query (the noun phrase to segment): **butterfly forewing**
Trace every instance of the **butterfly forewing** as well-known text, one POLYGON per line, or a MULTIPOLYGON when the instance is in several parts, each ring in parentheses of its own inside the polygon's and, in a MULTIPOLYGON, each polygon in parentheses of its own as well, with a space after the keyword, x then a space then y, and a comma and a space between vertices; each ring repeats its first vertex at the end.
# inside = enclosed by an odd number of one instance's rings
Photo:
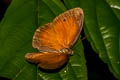
POLYGON ((58 50, 62 49, 63 48, 68 48, 72 45, 74 44, 78 37, 82 29, 83 21, 83 13, 82 9, 78 8, 74 8, 76 9, 72 9, 66 12, 61 14, 57 17, 54 19, 52 23, 45 24, 44 26, 37 29, 34 35, 33 40, 33 47, 39 49, 42 47, 46 47, 51 48, 58 50))
POLYGON ((34 48, 38 48, 36 49, 41 50, 43 46, 44 47, 55 49, 58 50, 56 49, 60 49, 64 46, 61 46, 58 42, 56 38, 55 32, 52 26, 52 23, 47 23, 49 24, 46 24, 43 26, 37 29, 34 35, 32 44, 34 48))
POLYGON ((76 41, 82 29, 83 21, 83 13, 82 9, 78 8, 74 8, 76 9, 72 9, 60 15, 54 19, 53 24, 55 32, 57 36, 56 37, 58 42, 62 44, 61 45, 65 47, 66 48, 68 48, 73 45, 76 41))

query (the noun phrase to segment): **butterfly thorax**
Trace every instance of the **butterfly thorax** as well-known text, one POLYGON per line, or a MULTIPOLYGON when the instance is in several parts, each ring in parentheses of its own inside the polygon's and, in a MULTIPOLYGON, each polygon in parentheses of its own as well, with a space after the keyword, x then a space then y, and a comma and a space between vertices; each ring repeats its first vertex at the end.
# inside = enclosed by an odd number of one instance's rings
POLYGON ((73 55, 74 53, 74 51, 72 49, 68 48, 63 48, 59 50, 58 50, 51 48, 45 47, 41 47, 39 50, 39 51, 44 53, 48 52, 61 53, 66 53, 70 55, 73 55))
POLYGON ((69 55, 73 55, 74 53, 74 51, 72 49, 68 48, 64 48, 58 51, 61 53, 68 53, 69 55))

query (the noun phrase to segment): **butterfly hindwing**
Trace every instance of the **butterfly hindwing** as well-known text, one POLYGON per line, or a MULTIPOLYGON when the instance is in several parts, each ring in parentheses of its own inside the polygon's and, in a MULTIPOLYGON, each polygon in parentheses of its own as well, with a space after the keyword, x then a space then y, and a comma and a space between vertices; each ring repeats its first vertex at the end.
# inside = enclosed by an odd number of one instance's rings
POLYGON ((29 53, 25 56, 26 60, 32 63, 34 63, 38 64, 38 66, 44 69, 54 69, 58 68, 62 66, 66 63, 67 63, 68 59, 69 61, 69 57, 68 53, 58 53, 50 52, 52 53, 48 52, 41 52, 37 53, 29 53))

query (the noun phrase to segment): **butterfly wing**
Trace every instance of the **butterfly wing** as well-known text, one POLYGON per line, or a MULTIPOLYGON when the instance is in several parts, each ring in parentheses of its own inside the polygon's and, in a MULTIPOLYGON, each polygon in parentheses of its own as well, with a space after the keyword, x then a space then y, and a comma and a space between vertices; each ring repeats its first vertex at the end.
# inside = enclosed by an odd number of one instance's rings
POLYGON ((67 62, 69 59, 69 54, 67 53, 58 53, 50 52, 52 53, 48 52, 43 52, 45 53, 41 52, 39 53, 27 53, 27 55, 25 57, 26 60, 32 63, 34 63, 38 64, 38 67, 45 69, 57 69, 64 65, 66 62, 67 64, 67 62))
POLYGON ((70 10, 69 10, 61 14, 57 17, 54 19, 52 23, 49 23, 45 25, 41 28, 41 27, 37 29, 34 35, 33 40, 33 47, 36 48, 41 51, 46 51, 48 52, 62 49, 63 48, 68 48, 73 45, 76 41, 82 29, 83 21, 83 12, 81 8, 75 8, 70 10))
POLYGON ((33 47, 39 49, 37 50, 44 51, 57 50, 62 48, 63 46, 60 45, 60 42, 59 44, 56 38, 56 34, 52 26, 52 23, 47 23, 49 24, 45 24, 44 26, 38 28, 35 33, 33 37, 33 42, 32 43, 33 47))
POLYGON ((84 14, 83 16, 83 12, 81 8, 75 8, 73 9, 72 9, 60 15, 54 19, 53 23, 55 32, 57 36, 56 37, 58 42, 62 44, 65 48, 68 48, 73 45, 76 41, 82 29, 84 14))
POLYGON ((33 41, 32 43, 33 47, 38 49, 41 52, 37 53, 29 53, 25 55, 25 59, 30 62, 38 64, 38 66, 44 69, 55 69, 59 68, 65 64, 68 61, 69 57, 69 51, 66 51, 65 47, 69 49, 76 41, 82 29, 83 21, 83 13, 82 9, 78 8, 74 8, 74 9, 69 10, 61 14, 57 17, 54 19, 52 23, 45 24, 44 26, 37 29, 33 37, 33 41))

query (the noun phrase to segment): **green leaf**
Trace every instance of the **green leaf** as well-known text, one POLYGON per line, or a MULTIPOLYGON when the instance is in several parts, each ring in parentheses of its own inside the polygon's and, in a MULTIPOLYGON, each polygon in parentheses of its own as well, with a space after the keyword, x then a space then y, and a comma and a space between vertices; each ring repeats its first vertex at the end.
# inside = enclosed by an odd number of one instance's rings
POLYGON ((65 0, 66 4, 69 8, 77 7, 79 5, 81 6, 84 12, 85 18, 85 23, 84 27, 86 35, 94 50, 98 53, 100 58, 106 63, 107 63, 109 68, 116 78, 120 80, 120 52, 119 48, 120 44, 120 31, 119 33, 120 27, 120 18, 119 11, 120 13, 120 8, 118 10, 118 7, 120 7, 120 2, 119 0, 105 0, 108 2, 106 2, 103 0, 89 0, 83 1, 85 0, 79 0, 79 3, 73 1, 67 0, 65 0), (114 8, 115 7, 117 6, 117 10, 112 9, 108 4, 114 4, 114 8))
POLYGON ((120 20, 120 14, 119 16, 120 10, 120 1, 118 0, 106 0, 107 2, 114 12, 119 20, 120 20))
POLYGON ((63 12, 67 9, 60 0, 13 0, 11 4, 7 10, 5 15, 0 25, 0 45, 3 45, 1 46, 0 47, 0 76, 9 78, 15 80, 87 80, 87 72, 85 59, 83 50, 84 51, 82 43, 80 39, 78 41, 74 47, 73 48, 75 52, 75 54, 74 55, 70 57, 69 63, 59 71, 47 72, 41 70, 35 65, 29 63, 24 59, 24 55, 29 52, 35 52, 36 50, 32 48, 32 38, 35 31, 38 27, 42 25, 52 21, 57 15, 63 12))
POLYGON ((79 40, 73 48, 75 52, 75 54, 74 55, 70 57, 69 63, 59 71, 49 73, 41 70, 36 67, 36 66, 25 61, 24 56, 27 52, 35 52, 36 50, 32 48, 32 37, 36 29, 40 26, 52 21, 56 16, 65 11, 72 8, 76 7, 80 7, 83 9, 85 18, 84 30, 86 34, 88 40, 93 48, 94 51, 99 54, 99 56, 108 66, 110 70, 118 80, 120 80, 120 48, 119 50, 120 44, 120 31, 119 33, 120 27, 120 14, 119 16, 120 10, 120 1, 118 0, 68 0, 64 0, 64 4, 59 0, 13 0, 6 13, 4 18, 3 19, 0 24, 0 46, 1 44, 0 51, 0 76, 6 77, 15 80, 87 80, 87 71, 85 63, 86 63, 84 56, 83 47, 82 43, 79 38, 79 40))
POLYGON ((72 1, 68 0, 65 0, 65 3, 68 8, 78 7, 80 5, 82 8, 84 12, 85 18, 85 22, 84 27, 86 35, 94 50, 98 53, 100 58, 106 63, 107 63, 109 68, 116 78, 120 80, 120 49, 119 51, 120 43, 120 11, 120 1, 118 0, 105 0, 107 1, 101 0, 85 0, 87 1, 81 0, 76 0, 72 1))
POLYGON ((110 63, 112 70, 112 71, 117 78, 120 79, 120 61, 119 46, 119 26, 120 26, 118 18, 116 16, 110 7, 107 3, 103 1, 99 1, 99 4, 95 4, 97 5, 97 13, 98 23, 101 33, 103 40, 103 44, 104 42, 106 50, 108 57, 108 59, 110 63), (102 11, 106 13, 107 14, 102 13, 102 11), (100 6, 102 5, 103 7, 100 6), (104 5, 106 6, 103 6, 104 5))

